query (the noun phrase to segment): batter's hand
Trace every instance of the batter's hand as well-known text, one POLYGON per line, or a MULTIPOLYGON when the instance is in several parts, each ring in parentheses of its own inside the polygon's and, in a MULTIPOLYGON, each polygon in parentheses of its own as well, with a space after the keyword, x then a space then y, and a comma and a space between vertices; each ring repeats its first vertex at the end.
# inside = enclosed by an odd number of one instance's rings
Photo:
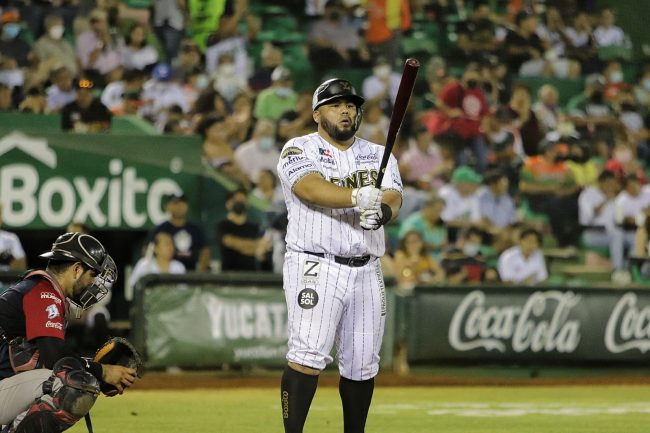
POLYGON ((379 229, 382 225, 382 219, 383 217, 381 208, 377 209, 366 209, 361 213, 360 222, 361 227, 366 230, 375 230, 379 229))
POLYGON ((381 204, 383 196, 383 192, 379 189, 372 186, 365 186, 365 187, 354 189, 352 193, 353 202, 355 206, 359 207, 362 211, 368 209, 378 210, 381 204))

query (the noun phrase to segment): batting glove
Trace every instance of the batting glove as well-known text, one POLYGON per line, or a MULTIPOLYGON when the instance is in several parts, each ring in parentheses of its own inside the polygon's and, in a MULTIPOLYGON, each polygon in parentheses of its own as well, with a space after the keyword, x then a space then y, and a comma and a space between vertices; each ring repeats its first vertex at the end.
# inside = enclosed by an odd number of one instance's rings
POLYGON ((376 230, 380 228, 381 224, 382 214, 381 209, 366 209, 361 213, 360 222, 361 227, 366 230, 376 230))
POLYGON ((382 202, 379 209, 366 209, 362 211, 360 219, 360 224, 363 229, 368 230, 377 230, 382 226, 389 222, 392 216, 392 210, 389 205, 382 202))
POLYGON ((365 187, 354 189, 352 192, 352 198, 353 204, 363 210, 370 209, 379 210, 382 200, 383 196, 383 192, 379 189, 372 186, 365 186, 365 187))

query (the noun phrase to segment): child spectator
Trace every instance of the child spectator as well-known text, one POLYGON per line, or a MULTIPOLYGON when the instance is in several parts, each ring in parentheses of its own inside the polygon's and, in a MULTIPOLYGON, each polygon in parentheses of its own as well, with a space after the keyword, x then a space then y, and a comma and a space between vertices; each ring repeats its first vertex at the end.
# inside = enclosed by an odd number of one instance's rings
POLYGON ((520 233, 518 245, 510 248, 505 251, 499 256, 498 263, 498 272, 500 277, 503 282, 531 285, 535 285, 545 281, 548 277, 545 261, 540 246, 542 242, 542 237, 535 229, 525 229, 520 233))
POLYGON ((405 233, 401 240, 394 256, 394 263, 398 284, 404 290, 412 289, 416 284, 429 284, 444 281, 445 275, 443 268, 430 256, 419 232, 412 230, 405 233))

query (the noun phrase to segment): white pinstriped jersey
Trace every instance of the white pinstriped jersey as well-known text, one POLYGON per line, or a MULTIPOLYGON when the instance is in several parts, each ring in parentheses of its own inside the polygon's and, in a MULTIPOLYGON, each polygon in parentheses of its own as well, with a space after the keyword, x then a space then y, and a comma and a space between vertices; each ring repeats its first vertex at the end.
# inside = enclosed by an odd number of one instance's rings
MULTIPOLYGON (((385 147, 357 137, 351 146, 344 152, 329 143, 316 132, 289 140, 284 146, 278 165, 278 173, 284 194, 287 207, 289 220, 286 238, 288 251, 307 251, 347 257, 367 255, 379 257, 384 254, 385 249, 383 228, 373 231, 364 230, 360 225, 360 208, 333 209, 306 203, 293 193, 293 188, 298 181, 308 174, 319 173, 327 180, 340 186, 352 188, 374 185, 385 147)), ((383 191, 392 190, 402 194, 402 183, 395 157, 391 154, 381 187, 383 191)))

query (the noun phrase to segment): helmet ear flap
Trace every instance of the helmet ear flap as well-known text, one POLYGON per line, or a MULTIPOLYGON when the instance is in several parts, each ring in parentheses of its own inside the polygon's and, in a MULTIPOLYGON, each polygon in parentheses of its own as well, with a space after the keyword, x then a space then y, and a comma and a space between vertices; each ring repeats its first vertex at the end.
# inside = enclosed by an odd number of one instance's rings
POLYGON ((357 106, 357 115, 356 117, 354 126, 356 132, 359 128, 362 120, 363 114, 363 110, 361 106, 357 106))

